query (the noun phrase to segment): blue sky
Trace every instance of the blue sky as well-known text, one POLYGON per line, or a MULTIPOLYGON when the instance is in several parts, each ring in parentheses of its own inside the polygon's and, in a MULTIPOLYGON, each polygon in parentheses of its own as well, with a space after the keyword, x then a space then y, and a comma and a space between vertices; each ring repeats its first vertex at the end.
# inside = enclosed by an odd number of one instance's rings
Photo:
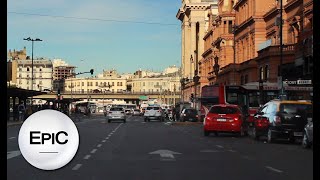
POLYGON ((166 67, 170 65, 175 65, 180 66, 181 58, 181 36, 180 23, 175 16, 181 4, 181 0, 163 0, 159 1, 151 0, 56 0, 52 1, 34 0, 8 0, 7 35, 7 50, 12 49, 21 50, 25 45, 27 49, 27 54, 31 56, 31 43, 22 39, 29 37, 42 39, 43 41, 34 43, 34 57, 59 58, 63 59, 69 63, 78 67, 77 72, 88 71, 91 67, 98 73, 102 72, 102 69, 107 69, 116 68, 120 73, 127 72, 133 72, 140 68, 161 71, 166 67), (38 14, 45 15, 95 19, 128 21, 151 22, 160 23, 169 25, 126 23, 115 22, 64 18, 18 14, 16 13, 38 14))

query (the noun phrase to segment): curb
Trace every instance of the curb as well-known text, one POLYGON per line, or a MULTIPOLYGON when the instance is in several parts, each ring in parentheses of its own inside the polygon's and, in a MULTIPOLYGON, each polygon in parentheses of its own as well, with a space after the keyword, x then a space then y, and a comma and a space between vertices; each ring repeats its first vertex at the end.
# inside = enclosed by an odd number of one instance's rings
POLYGON ((20 122, 8 123, 7 121, 7 127, 19 125, 23 124, 23 122, 21 120, 20 122))

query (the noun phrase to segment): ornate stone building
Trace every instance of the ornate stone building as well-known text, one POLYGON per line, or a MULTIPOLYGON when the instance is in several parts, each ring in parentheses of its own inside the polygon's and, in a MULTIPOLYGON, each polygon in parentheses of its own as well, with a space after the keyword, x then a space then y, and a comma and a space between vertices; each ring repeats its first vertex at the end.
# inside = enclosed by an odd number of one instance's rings
POLYGON ((190 94, 196 91, 193 81, 194 77, 199 76, 198 69, 198 62, 202 59, 202 55, 204 51, 204 42, 203 38, 205 34, 208 30, 208 19, 207 15, 208 11, 212 6, 217 4, 217 0, 182 0, 182 4, 180 9, 178 11, 176 16, 181 22, 181 33, 182 45, 181 60, 181 74, 182 78, 181 82, 183 94, 182 101, 189 101, 190 94))

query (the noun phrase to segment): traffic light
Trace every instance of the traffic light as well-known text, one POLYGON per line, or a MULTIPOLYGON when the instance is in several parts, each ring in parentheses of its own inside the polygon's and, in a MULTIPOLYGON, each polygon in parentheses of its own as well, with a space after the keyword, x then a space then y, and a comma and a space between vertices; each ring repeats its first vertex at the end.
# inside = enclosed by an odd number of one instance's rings
POLYGON ((90 71, 91 75, 93 75, 94 69, 91 69, 90 71))
POLYGON ((192 103, 194 100, 194 95, 195 94, 191 93, 190 100, 192 103))

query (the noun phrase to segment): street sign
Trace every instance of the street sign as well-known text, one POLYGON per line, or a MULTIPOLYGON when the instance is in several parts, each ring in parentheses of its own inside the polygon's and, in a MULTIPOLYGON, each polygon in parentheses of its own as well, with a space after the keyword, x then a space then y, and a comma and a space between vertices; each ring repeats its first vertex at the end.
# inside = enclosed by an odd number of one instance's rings
POLYGON ((141 96, 140 95, 139 100, 149 100, 149 97, 147 96, 141 96))

